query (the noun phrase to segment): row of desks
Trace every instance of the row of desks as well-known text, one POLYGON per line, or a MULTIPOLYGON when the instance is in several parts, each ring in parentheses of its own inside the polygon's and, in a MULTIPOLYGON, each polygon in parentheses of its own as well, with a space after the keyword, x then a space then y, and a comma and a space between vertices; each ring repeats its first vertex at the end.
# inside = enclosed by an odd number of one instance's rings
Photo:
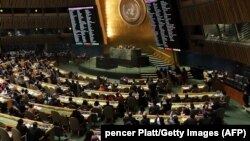
MULTIPOLYGON (((78 97, 72 97, 72 100, 78 104, 78 105, 82 105, 82 102, 85 100, 89 103, 87 104, 94 105, 95 100, 96 101, 98 101, 101 106, 107 105, 106 104, 106 100, 91 99, 87 99, 78 97)), ((179 107, 189 107, 190 105, 190 103, 188 102, 179 102, 177 103, 172 103, 172 109, 177 109, 179 107)), ((72 110, 72 109, 65 108, 61 107, 57 107, 46 105, 47 110, 48 109, 52 109, 49 112, 53 110, 60 111, 69 111, 71 114, 72 110)), ((9 108, 10 107, 12 106, 12 101, 9 97, 0 95, 0 102, 3 103, 7 103, 9 108)), ((69 96, 59 96, 58 98, 61 102, 66 104, 69 103, 69 96)), ((193 102, 194 106, 198 108, 202 108, 204 104, 204 102, 193 102)), ((111 101, 109 102, 115 109, 118 105, 118 101, 111 101)), ((36 104, 39 106, 43 106, 44 108, 44 105, 40 104, 42 105, 36 104)), ((151 104, 152 103, 149 103, 149 107, 151 104)), ((163 103, 164 105, 164 102, 163 103)))
MULTIPOLYGON (((33 105, 34 105, 34 109, 35 109, 46 114, 50 115, 52 111, 56 111, 57 112, 62 116, 66 117, 70 117, 70 116, 75 109, 73 109, 65 107, 60 107, 52 106, 44 104, 33 103, 29 103, 33 105)), ((81 112, 85 119, 88 119, 89 115, 90 117, 91 111, 86 111, 78 110, 81 112)))
MULTIPOLYGON (((209 97, 215 97, 219 95, 214 92, 204 92, 202 93, 193 93, 179 94, 180 99, 181 98, 185 98, 186 95, 191 98, 198 97, 200 98, 206 95, 209 97)), ((89 103, 93 103, 98 100, 101 105, 105 105, 106 104, 106 100, 88 99, 83 98, 79 97, 72 97, 73 101, 80 105, 82 104, 83 100, 87 100, 89 103)), ((115 92, 110 92, 102 91, 90 90, 85 92, 89 95, 90 95, 93 93, 98 95, 102 94, 107 95, 114 95, 117 93, 115 92)), ((37 90, 27 89, 31 95, 38 98, 38 99, 43 98, 43 95, 41 91, 37 90)), ((16 89, 19 91, 20 91, 27 88, 22 87, 18 85, 12 84, 10 84, 10 88, 12 89, 16 89)), ((60 96, 59 99, 64 103, 68 103, 68 96, 60 96)), ((51 87, 55 88, 57 86, 52 84, 47 83, 43 83, 42 82, 43 86, 51 87)), ((166 97, 164 98, 168 98, 175 97, 175 95, 168 94, 164 96, 166 97)), ((112 104, 113 104, 114 107, 116 107, 118 103, 117 101, 113 101, 109 103, 112 104)), ((121 93, 124 98, 128 97, 128 93, 121 93)), ((2 79, 0 79, 0 82, 4 82, 4 80, 2 79)))
MULTIPOLYGON (((28 128, 31 127, 34 122, 37 122, 38 123, 38 127, 42 129, 44 132, 45 130, 46 135, 48 135, 50 140, 50 141, 54 141, 54 134, 53 130, 54 126, 52 124, 46 123, 41 122, 27 119, 23 118, 25 124, 28 128)), ((20 118, 18 117, 13 116, 6 114, 0 113, 0 121, 6 125, 8 127, 12 128, 16 127, 17 123, 20 118)))
MULTIPOLYGON (((106 100, 95 99, 91 99, 79 97, 72 97, 73 102, 77 103, 78 105, 82 105, 83 101, 86 100, 90 105, 94 105, 95 100, 96 101, 100 102, 98 103, 103 106, 106 105, 106 100)), ((205 95, 210 96, 208 97, 217 96, 215 93, 191 93, 190 92, 189 97, 201 97, 205 95)), ((40 96, 42 99, 43 95, 42 92, 41 92, 37 90, 28 89, 29 93, 34 96, 39 98, 40 96)), ((58 99, 63 103, 69 103, 69 96, 59 96, 58 99)), ((110 101, 109 104, 113 106, 115 109, 118 105, 118 101, 110 101)), ((17 85, 13 85, 13 88, 15 88, 19 91, 26 88, 24 88, 22 87, 17 85)), ((174 95, 166 95, 166 96, 162 98, 170 98, 176 96, 174 95)), ((3 102, 7 100, 0 98, 0 102, 1 101, 3 102)), ((186 96, 182 94, 183 95, 178 95, 182 98, 183 98, 186 96)), ((173 107, 178 107, 174 104, 173 102, 173 107)), ((111 92, 107 93, 105 94, 111 94, 109 93, 111 92)), ((122 96, 126 97, 126 95, 124 95, 122 96)), ((187 105, 186 102, 185 105, 187 105)), ((178 103, 177 105, 179 105, 178 103)))
MULTIPOLYGON (((66 78, 62 77, 59 77, 59 79, 60 83, 64 83, 66 80, 66 79, 70 82, 75 81, 75 82, 77 81, 81 86, 85 86, 89 85, 90 82, 86 81, 71 79, 66 78)), ((50 88, 54 88, 54 89, 58 86, 50 83, 41 82, 41 84, 43 87, 46 86, 50 88)), ((117 86, 117 89, 121 90, 126 89, 128 89, 132 86, 130 85, 121 84, 117 86)), ((150 90, 149 89, 147 85, 135 85, 138 87, 140 86, 141 87, 146 91, 150 90)), ((64 86, 60 85, 60 88, 64 91, 69 90, 69 87, 64 86)), ((24 76, 24 81, 29 81, 29 78, 26 76, 24 76)), ((19 73, 14 73, 15 77, 17 78, 19 75, 19 73)), ((43 74, 48 78, 49 78, 49 74, 45 73, 43 74)), ((111 87, 108 87, 109 90, 111 90, 111 87)))
MULTIPOLYGON (((150 119, 150 123, 153 124, 154 123, 156 118, 158 117, 162 117, 163 118, 165 123, 167 123, 167 121, 170 117, 170 115, 148 115, 146 116, 150 119)), ((181 123, 182 123, 191 116, 185 115, 179 115, 178 118, 180 122, 181 123)), ((143 118, 142 115, 138 114, 132 116, 137 120, 141 120, 143 118)), ((198 120, 202 118, 204 116, 196 116, 197 121, 198 120)))

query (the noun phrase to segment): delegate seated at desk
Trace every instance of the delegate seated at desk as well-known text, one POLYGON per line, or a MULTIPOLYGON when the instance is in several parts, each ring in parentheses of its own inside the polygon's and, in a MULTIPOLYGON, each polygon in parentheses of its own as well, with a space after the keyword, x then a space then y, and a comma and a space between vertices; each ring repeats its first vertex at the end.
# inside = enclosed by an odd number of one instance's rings
POLYGON ((28 129, 24 123, 23 119, 19 119, 16 126, 16 129, 20 132, 21 136, 24 136, 26 133, 27 135, 28 129))
POLYGON ((38 126, 37 122, 34 122, 32 127, 29 128, 27 134, 27 141, 37 141, 42 137, 45 135, 45 131, 44 133, 38 126))

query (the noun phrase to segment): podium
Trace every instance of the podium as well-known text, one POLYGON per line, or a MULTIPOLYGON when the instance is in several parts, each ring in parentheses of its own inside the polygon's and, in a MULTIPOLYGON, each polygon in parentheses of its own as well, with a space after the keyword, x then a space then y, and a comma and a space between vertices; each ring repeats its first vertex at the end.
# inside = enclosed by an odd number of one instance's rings
POLYGON ((121 66, 128 67, 137 67, 148 66, 150 64, 149 61, 149 57, 147 56, 142 56, 141 53, 141 49, 139 48, 130 48, 132 49, 124 48, 117 48, 111 47, 109 51, 109 57, 115 61, 115 62, 121 66))
POLYGON ((115 60, 112 59, 107 57, 101 57, 103 56, 99 57, 96 57, 96 68, 109 69, 115 68, 119 66, 118 65, 115 60))
POLYGON ((144 56, 140 56, 137 60, 137 66, 141 67, 148 66, 150 65, 149 58, 148 56, 142 55, 144 56))

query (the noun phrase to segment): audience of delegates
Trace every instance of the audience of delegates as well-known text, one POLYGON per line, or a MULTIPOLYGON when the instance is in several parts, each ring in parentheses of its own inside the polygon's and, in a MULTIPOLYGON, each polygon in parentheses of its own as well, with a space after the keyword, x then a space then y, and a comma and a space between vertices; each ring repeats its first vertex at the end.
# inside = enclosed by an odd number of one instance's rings
MULTIPOLYGON (((177 67, 173 72, 162 69, 156 72, 159 78, 155 81, 150 78, 147 79, 145 84, 148 90, 146 90, 134 80, 132 85, 129 85, 128 90, 128 96, 121 95, 123 91, 118 89, 119 84, 117 82, 111 83, 105 77, 97 76, 97 79, 80 79, 77 73, 71 72, 67 75, 63 74, 57 69, 53 65, 51 66, 49 61, 40 56, 36 56, 30 52, 19 57, 16 56, 14 60, 9 57, 3 57, 0 61, 4 62, 8 62, 4 68, 0 64, 0 71, 2 79, 6 81, 0 83, 0 90, 1 94, 12 98, 13 104, 9 109, 6 104, 0 102, 1 112, 8 113, 11 115, 23 118, 26 110, 34 114, 40 113, 37 109, 34 109, 33 105, 27 102, 31 101, 35 103, 46 104, 58 107, 66 107, 74 110, 70 116, 77 119, 82 129, 87 129, 87 121, 82 114, 81 111, 92 111, 90 112, 100 111, 98 116, 103 120, 105 115, 102 113, 107 107, 112 109, 114 119, 123 118, 124 124, 129 125, 148 125, 152 124, 159 125, 198 125, 223 124, 223 119, 216 114, 217 110, 223 107, 223 98, 209 97, 206 99, 193 98, 186 94, 185 98, 181 98, 176 92, 176 94, 171 91, 173 85, 187 84, 187 73, 185 69, 181 70, 177 67), (116 94, 104 96, 103 100, 106 100, 106 105, 101 106, 98 100, 101 96, 96 94, 94 104, 89 104, 87 99, 82 101, 82 105, 79 105, 73 101, 73 97, 82 97, 84 90, 98 90, 101 94, 107 91, 112 91, 116 94), (42 92, 42 98, 38 98, 31 94, 29 90, 32 86, 36 90, 42 92), (188 106, 175 109, 173 107, 173 102, 189 102, 188 106), (55 90, 52 92, 47 90, 43 83, 55 84, 55 90), (182 124, 177 116, 186 115, 190 117, 182 124), (57 98, 60 96, 69 96, 67 104, 62 102, 57 98), (204 107, 196 107, 194 103, 195 101, 204 102, 204 107), (133 115, 139 113, 142 117, 139 119, 135 118, 133 115), (155 119, 150 121, 149 115, 157 115, 155 119), (118 101, 118 106, 114 107, 111 101, 118 101), (22 87, 22 91, 17 89, 12 85, 17 85, 22 87), (195 119, 198 114, 204 116, 199 120, 195 119), (81 85, 80 81, 88 82, 88 85, 81 85), (60 77, 68 78, 64 81, 60 81, 60 77), (169 118, 163 118, 164 115, 170 115, 169 118), (167 94, 163 97, 159 94, 167 94), (65 90, 64 87, 70 88, 65 90)), ((37 140, 45 134, 37 127, 37 122, 33 122, 33 127, 28 129, 24 124, 22 119, 20 119, 16 127, 23 136, 28 132, 32 140, 37 140)), ((85 140, 94 140, 92 131, 87 132, 85 140)), ((129 84, 129 79, 125 76, 120 79, 120 84, 129 84)), ((200 92, 197 84, 194 84, 190 92, 200 92)), ((249 83, 246 89, 246 93, 249 94, 249 83)), ((91 96, 87 96, 87 98, 94 98, 91 96)))

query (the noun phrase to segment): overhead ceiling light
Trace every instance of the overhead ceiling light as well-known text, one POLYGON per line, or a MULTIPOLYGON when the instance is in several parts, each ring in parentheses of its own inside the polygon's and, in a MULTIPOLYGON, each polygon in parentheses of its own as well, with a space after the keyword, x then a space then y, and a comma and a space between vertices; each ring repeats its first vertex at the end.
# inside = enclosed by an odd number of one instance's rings
POLYGON ((69 26, 69 30, 72 30, 71 26, 70 28, 69 26))
POLYGON ((0 9, 1 14, 3 11, 3 9, 0 9))
POLYGON ((36 8, 35 10, 36 14, 38 11, 36 8))

